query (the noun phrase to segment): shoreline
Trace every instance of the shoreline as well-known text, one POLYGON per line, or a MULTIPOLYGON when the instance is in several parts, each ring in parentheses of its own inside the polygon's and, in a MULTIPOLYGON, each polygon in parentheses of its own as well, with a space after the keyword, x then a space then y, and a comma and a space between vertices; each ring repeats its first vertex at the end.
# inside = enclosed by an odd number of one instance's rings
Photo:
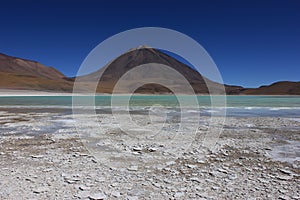
MULTIPOLYGON (((185 94, 176 94, 178 95, 162 93, 160 94, 146 94, 142 93, 126 94, 121 93, 119 94, 105 93, 87 94, 83 93, 78 94, 74 94, 71 92, 58 92, 46 91, 26 90, 22 90, 4 89, 0 89, 0 97, 8 97, 37 96, 88 96, 113 96, 111 95, 118 96, 132 96, 130 95, 137 96, 193 96, 195 95, 185 94)), ((260 95, 262 94, 254 95, 247 95, 243 94, 239 95, 227 95, 229 94, 224 95, 220 95, 214 94, 215 95, 203 94, 196 94, 196 96, 238 96, 244 96, 249 97, 253 96, 270 97, 300 97, 300 95, 260 95)))

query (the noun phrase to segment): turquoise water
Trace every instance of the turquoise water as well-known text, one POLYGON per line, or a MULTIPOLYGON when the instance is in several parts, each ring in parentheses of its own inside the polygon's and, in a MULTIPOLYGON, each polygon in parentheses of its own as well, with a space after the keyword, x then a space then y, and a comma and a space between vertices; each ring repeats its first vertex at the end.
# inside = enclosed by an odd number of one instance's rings
MULTIPOLYGON (((226 96, 227 104, 227 114, 235 116, 277 116, 300 117, 300 96, 226 96)), ((0 97, 0 110, 3 108, 33 108, 37 107, 46 108, 72 108, 72 96, 16 96, 14 97, 0 97)), ((152 95, 146 96, 132 96, 130 102, 130 106, 147 107, 155 105, 159 105, 173 107, 179 105, 177 98, 175 96, 167 95, 152 95)), ((211 100, 210 96, 196 96, 202 113, 217 112, 217 109, 213 111, 211 109, 211 100)), ((111 96, 95 96, 95 102, 96 108, 99 109, 111 106, 111 96)), ((116 96, 117 102, 114 106, 123 106, 123 100, 127 98, 126 96, 116 96)), ((187 96, 180 96, 188 102, 193 97, 187 96)), ((223 97, 215 97, 217 100, 223 97)), ((79 97, 83 99, 87 97, 79 97)))

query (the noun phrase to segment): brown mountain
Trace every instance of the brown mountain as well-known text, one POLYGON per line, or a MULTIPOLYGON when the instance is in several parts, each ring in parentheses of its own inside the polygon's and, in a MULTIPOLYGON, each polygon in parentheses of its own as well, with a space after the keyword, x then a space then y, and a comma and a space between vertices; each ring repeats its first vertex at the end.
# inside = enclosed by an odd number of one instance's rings
MULTIPOLYGON (((149 82, 158 82, 157 76, 161 79, 170 80, 172 85, 179 90, 182 89, 182 93, 186 92, 184 87, 180 88, 181 86, 185 84, 183 80, 181 80, 177 74, 171 73, 167 70, 161 69, 158 64, 166 65, 177 71, 186 78, 196 93, 201 94, 208 94, 209 92, 206 83, 210 84, 210 92, 216 94, 220 94, 222 90, 222 85, 218 83, 209 80, 202 76, 195 70, 172 57, 158 50, 143 46, 129 51, 115 59, 107 66, 93 73, 79 78, 82 83, 87 85, 91 81, 96 81, 99 73, 103 73, 99 82, 99 86, 97 88, 97 92, 102 93, 100 92, 110 93, 112 92, 117 82, 123 75, 136 67, 144 64, 148 64, 147 66, 143 66, 143 70, 131 74, 126 79, 122 85, 123 88, 120 88, 119 93, 126 92, 126 89, 134 85, 135 82, 139 81, 141 85, 145 85, 136 90, 137 93, 171 93, 171 91, 164 86, 149 82)), ((231 93, 235 93, 244 88, 236 86, 226 86, 226 90, 231 93)))
MULTIPOLYGON (((138 93, 156 94, 171 93, 169 89, 161 85, 148 82, 155 82, 157 77, 163 77, 171 83, 174 88, 180 88, 184 83, 177 76, 165 70, 158 69, 159 64, 167 65, 181 74, 187 79, 196 93, 201 94, 208 94, 206 83, 208 83, 214 94, 218 94, 220 91, 221 84, 209 80, 201 76, 198 72, 170 56, 158 50, 150 48, 140 47, 127 52, 114 60, 105 67, 95 72, 85 76, 77 77, 85 87, 91 85, 92 81, 96 81, 98 73, 103 73, 96 91, 102 93, 111 93, 118 80, 127 72, 137 66, 144 64, 149 64, 143 67, 142 73, 132 74, 126 77, 118 91, 121 93, 132 86, 138 80, 142 86, 135 91, 138 93)), ((54 91, 62 92, 60 91, 72 92, 73 88, 73 82, 75 78, 68 78, 53 67, 47 67, 42 64, 35 61, 13 57, 4 54, 0 54, 0 89, 18 89, 27 90, 54 91)), ((236 95, 300 95, 300 82, 291 82, 285 81, 283 82, 277 82, 267 86, 262 86, 258 88, 245 88, 238 86, 231 86, 225 85, 227 94, 236 95)))
POLYGON ((38 62, 9 56, 4 54, 0 54, 0 89, 14 89, 31 90, 54 91, 72 91, 73 83, 67 80, 65 76, 53 67, 47 67, 42 64, 38 62))
POLYGON ((299 82, 281 81, 282 82, 277 82, 270 85, 264 86, 262 86, 258 88, 253 88, 243 89, 239 92, 240 94, 251 95, 300 95, 300 80, 299 82))

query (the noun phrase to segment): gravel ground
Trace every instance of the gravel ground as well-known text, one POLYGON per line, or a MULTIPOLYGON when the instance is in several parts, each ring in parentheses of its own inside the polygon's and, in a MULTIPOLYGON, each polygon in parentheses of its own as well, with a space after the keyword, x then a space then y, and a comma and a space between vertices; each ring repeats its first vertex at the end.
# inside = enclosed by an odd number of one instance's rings
MULTIPOLYGON (((41 114, 32 114, 31 118, 10 112, 1 114, 0 121, 1 125, 0 146, 0 199, 106 199, 248 199, 300 199, 300 133, 300 123, 289 119, 281 118, 240 118, 228 117, 224 129, 217 143, 214 151, 210 151, 203 156, 200 148, 194 148, 173 160, 161 160, 151 166, 132 165, 129 160, 126 167, 116 168, 107 166, 91 155, 76 134, 68 133, 56 130, 55 134, 43 133, 29 135, 28 130, 33 128, 29 125, 33 123, 39 124, 44 119, 49 119, 49 115, 41 114), (26 133, 14 132, 15 127, 22 127, 26 133)), ((143 146, 127 146, 126 151, 145 159, 150 155, 156 153, 159 149, 144 151, 143 146)))

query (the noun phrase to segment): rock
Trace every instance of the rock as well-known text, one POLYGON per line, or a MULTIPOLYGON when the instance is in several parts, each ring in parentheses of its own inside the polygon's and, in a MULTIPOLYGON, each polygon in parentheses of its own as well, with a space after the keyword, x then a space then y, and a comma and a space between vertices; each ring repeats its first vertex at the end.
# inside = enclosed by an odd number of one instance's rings
POLYGON ((46 187, 40 187, 33 189, 33 192, 38 194, 43 193, 48 191, 48 188, 46 187))
POLYGON ((289 175, 293 174, 293 172, 289 170, 285 169, 278 169, 279 171, 285 174, 289 175))
POLYGON ((191 180, 189 181, 194 181, 200 183, 201 183, 201 179, 200 179, 197 177, 193 177, 189 179, 191 180))
POLYGON ((88 195, 89 199, 94 200, 101 200, 106 199, 107 196, 103 193, 102 192, 98 192, 100 193, 90 194, 89 197, 88 195))
POLYGON ((39 159, 45 157, 42 155, 31 155, 31 158, 34 158, 39 159))
POLYGON ((151 183, 154 184, 152 185, 158 188, 162 187, 161 186, 161 184, 156 182, 151 183))
POLYGON ((191 169, 193 169, 197 168, 197 165, 187 164, 185 166, 191 169))
POLYGON ((132 150, 135 151, 141 151, 144 150, 140 147, 133 147, 132 150))
POLYGON ((112 196, 117 198, 121 196, 121 193, 117 191, 113 191, 111 194, 112 196))
POLYGON ((26 180, 25 181, 33 182, 35 181, 28 177, 24 179, 26 180))
POLYGON ((132 171, 138 171, 138 166, 131 166, 127 168, 127 170, 132 171))
POLYGON ((166 178, 163 180, 165 182, 163 183, 170 184, 172 183, 172 181, 166 178))
POLYGON ((115 182, 114 182, 110 185, 113 187, 115 187, 119 186, 119 183, 115 182))
POLYGON ((151 147, 147 149, 149 150, 147 151, 152 152, 156 152, 157 150, 157 148, 151 147))
POLYGON ((178 198, 183 197, 185 193, 183 192, 177 192, 174 194, 174 198, 178 198))
POLYGON ((286 181, 292 179, 292 176, 284 175, 279 175, 275 177, 277 178, 277 179, 286 181))
POLYGON ((82 186, 79 186, 79 189, 83 191, 90 190, 90 187, 84 185, 80 185, 82 186))
POLYGON ((170 162, 166 162, 166 164, 167 166, 176 164, 176 162, 174 161, 168 161, 170 162))
POLYGON ((127 196, 127 200, 137 200, 140 199, 136 196, 127 196))
POLYGON ((41 171, 44 172, 49 172, 54 170, 52 168, 48 168, 41 171))
POLYGON ((291 199, 287 196, 279 196, 278 199, 283 200, 288 200, 291 199))
POLYGON ((206 162, 204 160, 200 159, 196 161, 198 162, 197 163, 201 164, 205 164, 206 162))
POLYGON ((220 168, 219 167, 218 171, 226 174, 228 173, 228 171, 224 169, 220 168))

